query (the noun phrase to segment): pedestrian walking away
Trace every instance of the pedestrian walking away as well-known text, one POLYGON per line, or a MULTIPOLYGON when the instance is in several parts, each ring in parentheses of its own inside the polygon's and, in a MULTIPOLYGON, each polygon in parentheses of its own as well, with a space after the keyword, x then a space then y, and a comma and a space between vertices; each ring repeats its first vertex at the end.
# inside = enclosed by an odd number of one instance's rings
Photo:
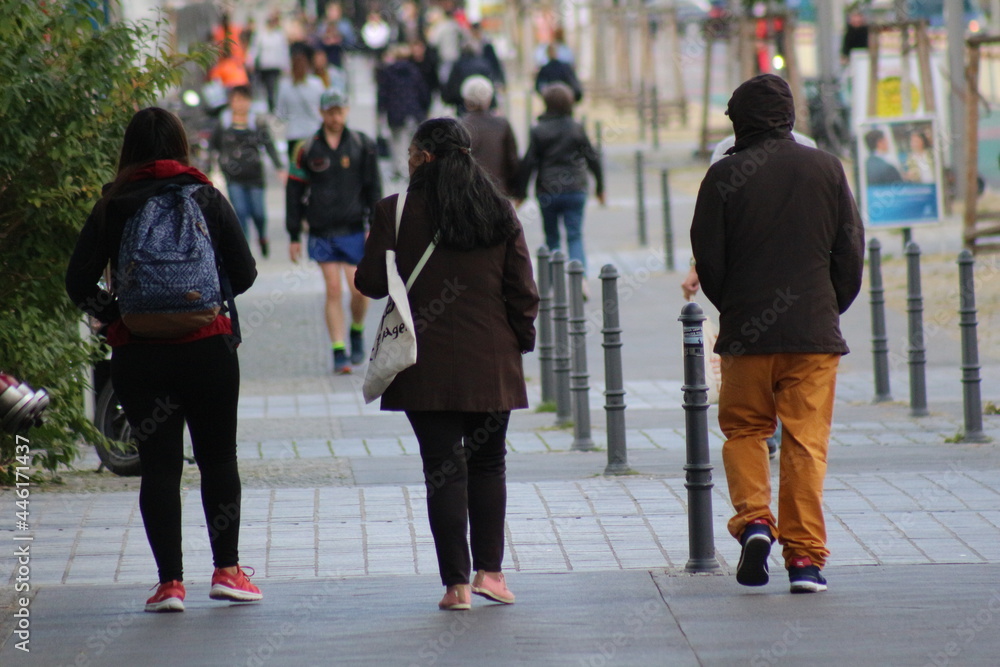
POLYGON ((385 117, 391 136, 389 141, 393 180, 405 180, 408 156, 407 151, 411 139, 418 125, 426 119, 431 100, 431 94, 426 81, 412 59, 409 45, 396 45, 386 51, 385 63, 376 71, 377 89, 377 110, 385 117))
POLYGON ((838 322, 860 291, 864 256, 864 229, 840 161, 834 155, 798 144, 790 134, 795 121, 793 99, 788 83, 773 74, 762 74, 740 85, 731 97, 727 111, 737 138, 727 157, 710 166, 698 193, 690 234, 700 288, 720 312, 720 331, 714 350, 722 356, 722 384, 719 403, 719 424, 724 435, 723 460, 735 515, 728 523, 729 532, 743 545, 736 575, 738 583, 749 586, 765 585, 769 579, 767 560, 774 539, 783 545, 783 557, 792 592, 819 592, 828 588, 822 570, 829 554, 822 503, 838 363, 848 349, 838 322), (766 440, 775 430, 777 417, 781 421, 780 478, 777 519, 771 510, 770 468, 766 440))
POLYGON ((301 236, 303 219, 309 224, 308 257, 320 264, 325 284, 325 318, 331 342, 334 374, 347 374, 366 360, 368 351, 364 346, 363 327, 368 301, 354 286, 354 273, 364 251, 366 229, 382 191, 374 141, 363 133, 347 128, 348 98, 342 90, 334 88, 323 93, 320 104, 323 124, 309 140, 299 145, 290 168, 286 189, 286 227, 291 239, 289 250, 291 261, 298 262, 302 255, 301 236), (350 351, 347 350, 347 321, 343 312, 342 295, 345 284, 350 294, 350 351))
POLYGON ((573 91, 563 83, 548 85, 544 90, 545 112, 530 132, 528 148, 521 162, 516 198, 523 202, 532 174, 537 172, 535 187, 543 221, 547 247, 552 251, 560 249, 560 220, 565 230, 568 258, 580 261, 586 270, 587 265, 583 239, 583 225, 588 186, 587 170, 593 174, 595 181, 595 192, 600 204, 604 204, 603 170, 600 159, 589 140, 583 127, 572 118, 573 91))
POLYGON ((239 563, 241 484, 237 462, 237 407, 239 391, 238 326, 234 311, 219 310, 222 302, 246 291, 257 277, 255 264, 233 208, 202 173, 188 165, 188 141, 179 118, 161 108, 146 108, 135 114, 125 131, 116 178, 103 193, 83 227, 67 269, 66 285, 71 301, 99 322, 112 349, 111 380, 135 438, 141 463, 139 507, 159 574, 159 585, 144 607, 147 612, 184 611, 180 486, 184 460, 183 428, 187 425, 201 478, 201 496, 215 568, 211 580, 210 598, 248 602, 263 598, 239 563), (178 277, 196 289, 185 291, 167 289, 178 277), (98 284, 110 264, 110 291, 98 284), (194 301, 198 310, 185 306, 194 301))
POLYGON ((290 165, 298 144, 311 136, 322 121, 319 111, 320 99, 324 91, 323 83, 312 71, 312 48, 303 43, 296 43, 291 46, 291 77, 280 80, 277 95, 276 116, 286 124, 285 134, 290 165))
POLYGON ((408 291, 417 342, 417 362, 399 373, 381 396, 381 410, 405 411, 420 446, 429 517, 444 594, 438 607, 445 610, 469 610, 472 593, 503 604, 515 602, 502 573, 506 495, 505 439, 511 409, 528 407, 521 355, 534 349, 538 293, 532 276, 531 259, 521 226, 513 208, 471 156, 469 133, 451 117, 426 120, 417 130, 409 149, 410 181, 397 234, 396 217, 397 195, 379 202, 365 252, 355 277, 358 288, 372 298, 387 296, 386 250, 395 250, 400 276, 406 281, 433 240, 437 245, 408 291))
POLYGON ((226 179, 229 197, 247 239, 250 240, 250 227, 251 221, 257 231, 262 256, 267 259, 270 247, 267 226, 265 199, 265 176, 261 153, 265 149, 279 174, 280 179, 284 178, 284 167, 280 156, 274 145, 266 120, 251 112, 252 94, 248 87, 238 85, 229 93, 229 108, 223 112, 210 140, 210 146, 226 179))
POLYGON ((461 120, 471 137, 472 152, 475 159, 492 178, 497 186, 505 196, 512 197, 517 187, 519 160, 515 135, 511 126, 507 119, 490 111, 490 105, 494 95, 494 88, 488 78, 473 75, 462 84, 462 96, 468 112, 461 120))

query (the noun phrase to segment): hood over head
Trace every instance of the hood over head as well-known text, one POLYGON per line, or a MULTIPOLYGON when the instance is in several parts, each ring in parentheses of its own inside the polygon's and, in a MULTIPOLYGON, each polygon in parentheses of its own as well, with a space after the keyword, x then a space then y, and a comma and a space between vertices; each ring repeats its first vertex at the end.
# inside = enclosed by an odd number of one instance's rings
POLYGON ((795 119, 794 102, 790 88, 786 81, 774 74, 762 74, 746 81, 735 90, 729 101, 726 113, 732 121, 737 143, 725 153, 730 155, 766 138, 790 138, 795 119))

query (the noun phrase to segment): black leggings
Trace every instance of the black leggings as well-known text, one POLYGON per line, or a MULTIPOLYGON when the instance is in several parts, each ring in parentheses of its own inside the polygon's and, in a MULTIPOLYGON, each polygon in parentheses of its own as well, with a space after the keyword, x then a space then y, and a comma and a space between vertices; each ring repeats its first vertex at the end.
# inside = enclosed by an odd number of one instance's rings
POLYGON ((181 344, 131 344, 113 349, 111 365, 112 383, 137 441, 142 471, 139 502, 146 532, 158 569, 160 582, 183 579, 180 485, 183 467, 183 429, 186 422, 190 431, 195 459, 201 474, 201 495, 215 567, 228 567, 238 564, 241 488, 236 455, 237 410, 239 390, 239 366, 236 351, 227 343, 228 336, 214 336, 194 342, 181 344))
POLYGON ((505 441, 510 412, 474 413, 450 411, 408 411, 407 415, 419 443, 424 472, 430 525, 435 544, 442 583, 446 586, 470 583, 470 542, 472 556, 471 569, 497 572, 501 570, 504 548, 504 527, 506 504, 505 441))

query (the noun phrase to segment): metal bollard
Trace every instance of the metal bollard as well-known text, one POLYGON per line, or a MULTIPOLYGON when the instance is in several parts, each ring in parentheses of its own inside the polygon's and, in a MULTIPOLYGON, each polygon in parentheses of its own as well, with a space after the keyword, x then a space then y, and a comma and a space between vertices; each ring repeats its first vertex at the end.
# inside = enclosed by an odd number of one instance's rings
POLYGON ((602 157, 603 149, 603 128, 601 120, 595 120, 595 147, 599 161, 602 157))
POLYGON ((541 384, 541 398, 543 402, 550 403, 554 401, 554 386, 552 316, 553 300, 550 261, 550 252, 546 246, 542 246, 537 250, 538 274, 537 284, 540 298, 538 320, 538 343, 541 384))
POLYGON ((637 109, 639 128, 639 136, 640 142, 645 142, 646 138, 645 98, 645 83, 640 80, 638 96, 637 109))
POLYGON ((965 431, 961 439, 962 442, 989 442, 990 438, 983 431, 980 370, 977 335, 977 311, 975 301, 974 270, 974 257, 968 249, 963 249, 958 256, 960 292, 960 322, 961 336, 963 399, 965 431))
POLYGON ((572 418, 569 382, 570 364, 570 350, 568 332, 568 300, 565 267, 566 261, 564 253, 557 250, 551 254, 550 263, 554 297, 552 315, 553 324, 555 397, 557 409, 556 420, 558 425, 563 426, 569 424, 572 418))
POLYGON ((636 168, 637 211, 638 234, 640 245, 645 247, 648 243, 646 225, 646 214, 644 202, 644 158, 643 153, 640 149, 636 154, 635 158, 636 168))
POLYGON ((708 407, 708 387, 705 381, 705 358, 702 323, 706 319, 700 306, 691 301, 683 307, 679 319, 683 326, 684 372, 684 401, 687 457, 685 486, 688 492, 689 558, 684 570, 690 572, 704 572, 718 570, 720 566, 715 554, 712 518, 712 466, 709 459, 707 413, 708 407))
POLYGON ((589 378, 586 353, 586 319, 584 311, 583 285, 584 273, 583 264, 578 260, 570 260, 567 270, 570 298, 569 328, 571 359, 571 370, 569 376, 573 410, 574 437, 571 447, 572 451, 589 451, 596 448, 591 437, 591 424, 589 404, 589 378))
POLYGON ((608 461, 604 475, 626 474, 631 472, 627 459, 625 416, 625 407, 621 350, 622 345, 619 312, 619 298, 617 284, 619 274, 613 265, 608 264, 601 269, 600 278, 602 282, 603 338, 605 377, 605 407, 607 431, 607 455, 608 461))
POLYGON ((669 189, 668 170, 662 169, 660 175, 660 184, 663 212, 664 240, 666 269, 671 272, 675 270, 674 255, 674 240, 672 226, 672 220, 669 189))
POLYGON ((651 127, 654 149, 659 149, 659 108, 657 87, 653 84, 651 91, 651 112, 652 116, 651 121, 651 127))
POLYGON ((880 254, 881 245, 878 239, 871 239, 868 244, 871 316, 872 324, 872 343, 875 391, 874 403, 891 401, 890 382, 888 356, 889 349, 885 315, 885 303, 880 254))
POLYGON ((929 413, 927 407, 925 368, 926 366, 926 353, 923 328, 923 302, 921 290, 920 263, 920 248, 914 241, 906 245, 905 253, 907 257, 907 292, 909 377, 910 381, 910 414, 914 417, 927 416, 929 413))

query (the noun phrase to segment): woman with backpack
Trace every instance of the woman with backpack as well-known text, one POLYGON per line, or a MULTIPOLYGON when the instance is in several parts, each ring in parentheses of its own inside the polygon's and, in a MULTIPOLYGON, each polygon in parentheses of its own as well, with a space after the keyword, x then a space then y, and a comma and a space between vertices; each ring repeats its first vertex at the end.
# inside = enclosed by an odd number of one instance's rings
POLYGON ((382 395, 381 410, 405 412, 418 440, 423 463, 429 518, 445 593, 438 606, 445 610, 469 610, 470 592, 507 605, 515 601, 502 572, 506 497, 505 438, 511 409, 528 407, 521 356, 534 348, 538 296, 522 227, 513 209, 472 156, 470 134, 457 120, 439 117, 420 124, 409 146, 410 180, 405 199, 396 194, 376 204, 374 221, 355 275, 355 286, 368 297, 381 298, 388 294, 386 250, 395 250, 399 273, 405 282, 414 271, 419 271, 408 294, 417 342, 417 363, 399 373, 382 395), (421 270, 416 267, 432 242, 436 244, 421 270), (397 239, 396 206, 402 205, 397 239))
POLYGON ((236 452, 237 409, 239 385, 238 326, 234 313, 221 310, 224 301, 247 290, 258 275, 241 226, 230 204, 202 173, 188 165, 188 139, 177 116, 158 107, 137 111, 125 131, 116 178, 106 188, 82 228, 66 274, 67 293, 76 305, 103 324, 112 350, 111 371, 113 384, 132 430, 141 461, 140 510, 159 573, 159 587, 144 607, 148 612, 184 611, 185 589, 183 583, 180 486, 184 463, 183 428, 187 424, 201 478, 201 495, 215 567, 209 596, 214 599, 255 602, 263 597, 238 562, 241 491, 236 452), (110 264, 110 291, 98 284, 110 264))

